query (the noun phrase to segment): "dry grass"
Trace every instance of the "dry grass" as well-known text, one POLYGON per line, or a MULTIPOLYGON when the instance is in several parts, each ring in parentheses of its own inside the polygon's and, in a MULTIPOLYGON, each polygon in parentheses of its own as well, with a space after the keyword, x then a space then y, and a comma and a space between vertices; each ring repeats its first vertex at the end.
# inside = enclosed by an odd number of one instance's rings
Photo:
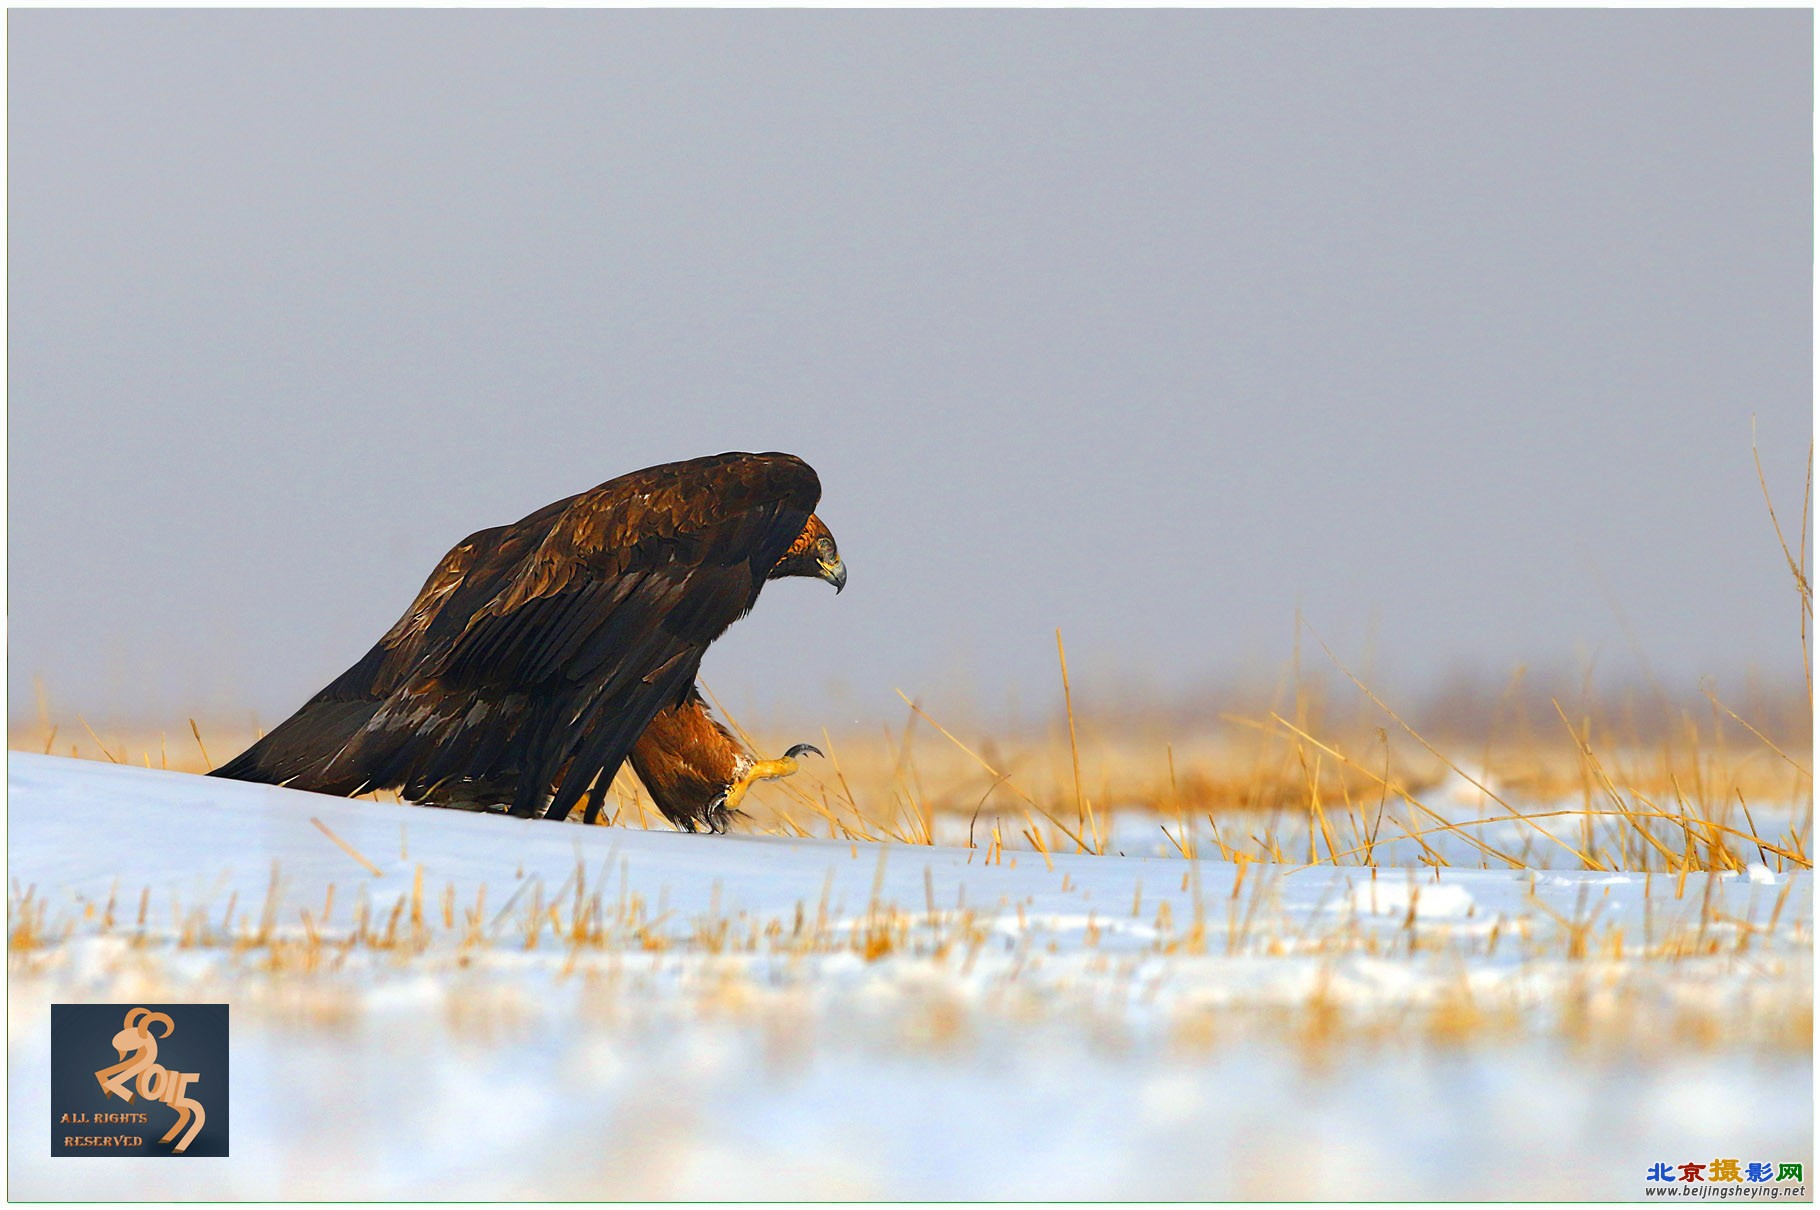
MULTIPOLYGON (((766 1022, 780 995, 766 969, 849 955, 869 964, 903 959, 962 977, 990 971, 982 999, 906 1002, 894 1026, 911 1049, 967 1047, 989 1018, 1094 1020, 1107 1046, 1129 1045, 1133 1019, 1104 1005, 1143 1000, 1157 963, 1315 957, 1327 971, 1354 957, 1525 971, 1585 968, 1538 1004, 1525 999, 1524 978, 1476 988, 1464 975, 1455 990, 1392 1009, 1346 1005, 1321 989, 1284 1003, 1171 1002, 1167 1043, 1187 1055, 1258 1039, 1287 1040, 1315 1066, 1361 1048, 1474 1046, 1540 1034, 1603 1053, 1728 1046, 1800 1054, 1811 1044, 1812 1000, 1767 986, 1741 1017, 1739 994, 1697 995, 1700 973, 1714 968, 1778 971, 1813 941, 1793 880, 1742 916, 1728 912, 1717 875, 1753 860, 1806 869, 1812 816, 1804 753, 1728 740, 1720 724, 1645 752, 1600 752, 1598 724, 1557 722, 1568 741, 1481 748, 1469 765, 1392 728, 1362 734, 1329 724, 1323 703, 1304 693, 1284 712, 1228 721, 1217 736, 1192 743, 1102 735, 1090 724, 1022 741, 956 734, 921 707, 880 737, 824 737, 830 761, 788 783, 765 785, 747 827, 775 834, 833 836, 861 842, 927 843, 939 832, 967 829, 982 863, 1047 862, 1049 851, 1104 851, 1120 818, 1138 812, 1161 822, 1176 851, 1235 862, 1231 890, 1203 896, 1197 864, 1184 863, 1175 902, 1138 885, 1128 906, 1104 905, 1060 960, 1048 925, 1017 904, 975 907, 937 902, 932 887, 914 904, 881 898, 884 855, 864 910, 842 910, 824 893, 772 918, 710 909, 685 919, 633 889, 626 870, 576 867, 559 887, 531 877, 501 889, 428 885, 420 864, 408 890, 373 895, 370 858, 324 827, 324 841, 348 851, 348 879, 284 920, 275 867, 263 902, 154 903, 148 888, 122 887, 80 918, 52 918, 35 887, 12 887, 10 957, 15 976, 51 975, 73 935, 119 938, 155 980, 159 952, 172 947, 228 959, 216 977, 239 978, 273 1010, 336 1029, 358 1016, 350 991, 372 966, 483 971, 495 954, 536 955, 569 977, 615 990, 590 1001, 617 1004, 671 960, 687 958, 696 1009, 715 1018, 766 1022), (1478 863, 1652 869, 1643 922, 1606 919, 1595 891, 1567 907, 1530 894, 1522 909, 1486 928, 1458 929, 1410 913, 1388 924, 1343 913, 1284 914, 1277 900, 1282 874, 1305 863, 1368 866, 1373 881, 1432 877, 1376 867, 1399 828, 1432 845, 1437 836, 1484 832, 1467 821, 1522 813, 1538 829, 1526 849, 1453 845, 1478 863), (1475 812, 1431 793, 1464 770, 1497 794, 1475 812), (1807 803, 1786 836, 1762 837, 1753 820, 1770 801, 1807 803), (1566 808, 1540 811, 1540 785, 1579 799, 1566 808), (1683 996, 1672 972, 1695 971, 1683 996), (1655 809, 1663 785, 1674 810, 1655 809)), ((189 770, 253 737, 201 726, 185 748, 122 732, 101 732, 74 755, 189 770)), ((612 788, 620 824, 665 827, 629 774, 612 788)), ((522 1008, 475 999, 461 1010, 489 1029, 514 1029, 522 1008)), ((810 1042, 780 1020, 778 1053, 800 1053, 810 1042)))
MULTIPOLYGON (((980 849, 991 863, 1010 851, 1106 853, 1140 834, 1180 855, 1299 864, 1383 865, 1389 844, 1402 841, 1394 861, 1431 864, 1675 871, 1736 870, 1758 861, 1778 870, 1812 866, 1812 752, 1782 742, 1716 697, 1703 714, 1683 710, 1679 727, 1641 745, 1596 710, 1554 703, 1550 721, 1525 718, 1468 749, 1432 741, 1362 682, 1355 688, 1382 723, 1361 726, 1356 709, 1335 710, 1327 693, 1290 691, 1281 705, 1200 724, 1139 729, 1068 710, 1048 735, 984 735, 947 726, 935 706, 905 698, 901 726, 817 738, 828 755, 786 782, 762 783, 748 799, 744 828, 776 835, 912 844, 953 843, 980 849)), ((196 773, 253 741, 256 730, 182 720, 174 729, 94 729, 78 716, 72 726, 47 714, 9 735, 10 747, 196 773)), ((629 770, 611 786, 603 821, 634 827, 668 827, 629 770)), ((740 731, 754 751, 782 748, 773 737, 740 731)))
POLYGON ((274 864, 262 902, 154 902, 149 888, 116 891, 76 915, 53 920, 36 887, 11 887, 10 971, 31 978, 55 975, 73 938, 120 945, 109 977, 158 979, 172 950, 209 955, 213 979, 239 980, 280 1008, 302 995, 318 1025, 345 1025, 358 1011, 335 988, 363 986, 373 969, 484 970, 496 956, 539 955, 561 978, 613 985, 612 1004, 633 985, 680 975, 702 1014, 731 1019, 750 1016, 776 997, 780 970, 816 982, 810 961, 850 955, 868 964, 892 960, 967 979, 978 969, 987 977, 984 995, 970 1004, 940 997, 899 1005, 905 1045, 961 1046, 973 1013, 1029 1019, 1093 1016, 1110 1039, 1130 1024, 1123 1010, 1153 994, 1159 959, 1194 965, 1217 960, 1316 958, 1321 974, 1313 989, 1288 997, 1177 996, 1170 1010, 1172 1044, 1194 1053, 1240 1038, 1288 1037, 1314 1062, 1355 1044, 1459 1046, 1540 1034, 1614 1053, 1672 1042, 1685 1047, 1733 1046, 1803 1053, 1811 1043, 1811 1001, 1770 975, 1812 948, 1811 926, 1789 880, 1774 899, 1753 903, 1742 917, 1727 911, 1716 873, 1667 877, 1643 888, 1647 909, 1640 925, 1604 919, 1600 894, 1585 886, 1570 908, 1530 894, 1522 908, 1484 929, 1408 914, 1370 919, 1347 913, 1286 914, 1279 899, 1281 869, 1243 861, 1231 889, 1209 897, 1185 874, 1188 902, 1135 893, 1128 910, 1110 905, 1059 950, 1049 917, 1026 918, 1022 902, 985 907, 891 901, 881 896, 884 850, 864 909, 842 911, 828 893, 773 917, 723 912, 717 900, 696 916, 682 918, 633 889, 626 868, 575 866, 558 887, 528 877, 506 896, 427 885, 421 864, 406 890, 376 900, 358 876, 340 900, 331 883, 321 904, 284 917, 281 870, 274 864), (1328 978, 1348 958, 1390 958, 1457 968, 1461 978, 1393 1008, 1348 1003, 1325 990, 1328 978), (1719 970, 1750 970, 1769 979, 1741 1018, 1737 991, 1703 995, 1699 981, 1719 970), (1476 984, 1466 974, 1501 968, 1521 976, 1476 984), (1527 988, 1536 976, 1552 989, 1540 1003, 1527 988))

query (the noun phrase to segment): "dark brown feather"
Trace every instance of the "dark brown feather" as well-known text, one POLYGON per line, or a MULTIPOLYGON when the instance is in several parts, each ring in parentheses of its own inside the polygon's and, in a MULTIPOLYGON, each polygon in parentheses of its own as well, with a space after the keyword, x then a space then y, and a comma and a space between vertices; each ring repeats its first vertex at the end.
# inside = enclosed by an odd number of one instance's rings
POLYGON ((546 507, 514 524, 473 534, 446 554, 405 613, 367 655, 266 737, 215 774, 344 794, 396 787, 408 798, 434 800, 439 788, 462 784, 514 786, 513 813, 534 814, 555 788, 546 814, 561 819, 596 780, 604 787, 657 713, 688 699, 705 647, 752 607, 768 574, 805 528, 821 492, 814 470, 793 455, 736 453, 647 468, 546 507))

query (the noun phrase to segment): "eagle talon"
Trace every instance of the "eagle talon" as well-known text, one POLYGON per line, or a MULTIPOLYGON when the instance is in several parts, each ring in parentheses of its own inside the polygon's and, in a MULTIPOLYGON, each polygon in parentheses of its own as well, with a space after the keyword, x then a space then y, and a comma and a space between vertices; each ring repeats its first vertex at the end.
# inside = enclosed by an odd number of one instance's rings
POLYGON ((721 799, 725 811, 739 814, 739 805, 752 784, 757 781, 788 777, 797 772, 799 767, 797 757, 807 751, 821 757, 820 750, 809 744, 798 744, 791 747, 780 759, 756 761, 728 787, 721 799))
POLYGON ((700 809, 699 813, 678 815, 672 819, 678 831, 690 833, 702 832, 717 835, 725 834, 729 830, 733 817, 745 813, 728 808, 726 804, 726 795, 724 791, 700 809))
POLYGON ((710 800, 703 808, 699 815, 691 818, 691 824, 700 823, 702 831, 717 835, 725 833, 728 822, 728 816, 725 806, 725 797, 724 793, 710 800))

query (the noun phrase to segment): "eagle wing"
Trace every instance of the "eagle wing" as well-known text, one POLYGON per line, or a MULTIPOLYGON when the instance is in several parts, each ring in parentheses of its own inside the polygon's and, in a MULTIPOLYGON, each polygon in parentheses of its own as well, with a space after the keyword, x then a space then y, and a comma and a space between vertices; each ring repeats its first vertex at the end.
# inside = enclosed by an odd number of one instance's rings
POLYGON ((399 621, 360 659, 283 722, 229 762, 211 772, 212 776, 287 785, 333 794, 355 794, 368 781, 355 769, 344 769, 336 779, 325 776, 324 764, 361 732, 421 659, 429 627, 444 613, 458 618, 485 601, 514 557, 512 550, 540 540, 535 522, 546 532, 554 516, 539 516, 568 506, 566 499, 513 526, 488 529, 470 535, 445 555, 399 621))
POLYGON ((305 737, 282 734, 294 724, 317 733, 313 760, 284 778, 260 777, 340 794, 393 785, 418 798, 451 779, 496 780, 515 785, 514 814, 531 814, 554 789, 547 815, 562 819, 595 779, 609 780, 656 712, 687 697, 706 646, 752 607, 768 573, 802 529, 820 496, 819 479, 807 464, 789 454, 723 454, 636 472, 550 506, 514 525, 475 534, 447 554, 405 614, 370 652, 264 741, 275 756, 305 737), (320 725, 303 727, 313 709, 320 725))

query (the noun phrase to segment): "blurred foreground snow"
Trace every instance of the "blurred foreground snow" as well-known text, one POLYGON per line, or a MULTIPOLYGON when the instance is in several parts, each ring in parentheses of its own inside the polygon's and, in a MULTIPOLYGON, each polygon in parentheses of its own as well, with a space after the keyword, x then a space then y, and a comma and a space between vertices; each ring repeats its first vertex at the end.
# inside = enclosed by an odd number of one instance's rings
POLYGON ((564 826, 361 801, 10 752, 10 1194, 15 1198, 894 1198, 899 1199, 1638 1198, 1650 1164, 1731 1156, 1811 1162, 1812 877, 1763 870, 1720 878, 1561 872, 1236 866, 1222 862, 1016 853, 986 866, 983 851, 564 826), (232 1004, 232 1157, 194 1161, 49 1158, 48 1006, 55 1001, 226 1001, 232 1004))

